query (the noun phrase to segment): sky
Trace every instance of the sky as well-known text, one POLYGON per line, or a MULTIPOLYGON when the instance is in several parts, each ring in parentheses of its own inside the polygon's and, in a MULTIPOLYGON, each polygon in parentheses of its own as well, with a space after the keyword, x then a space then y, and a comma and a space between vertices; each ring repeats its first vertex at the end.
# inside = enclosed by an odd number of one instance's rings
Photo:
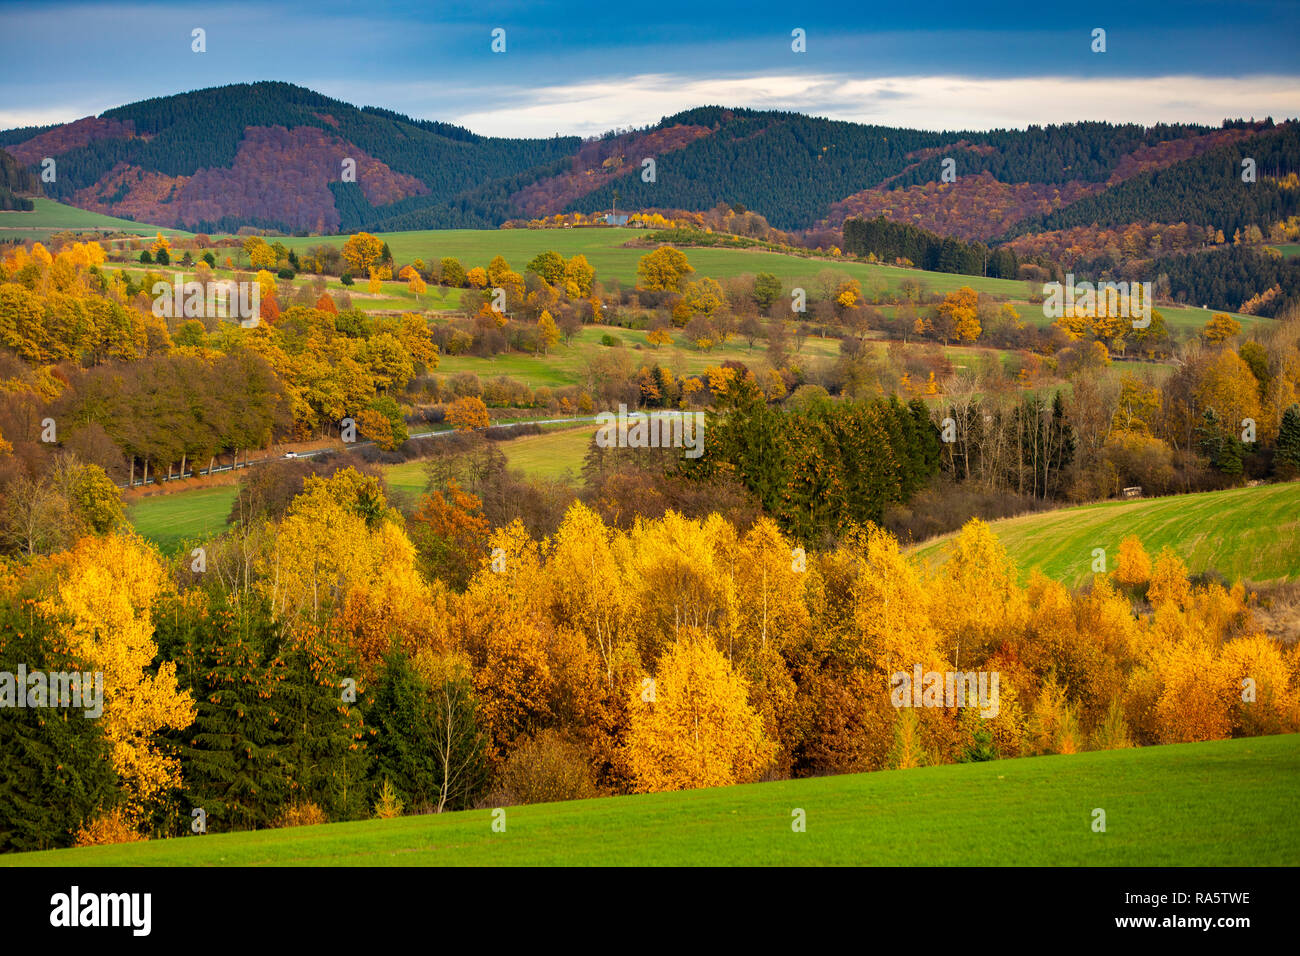
POLYGON ((465 2, 244 2, 166 3, 0 2, 0 129, 69 121, 137 100, 230 83, 281 79, 351 103, 384 107, 419 118, 456 123, 482 134, 502 136, 595 135, 610 129, 645 126, 686 108, 707 105, 795 110, 836 119, 936 130, 1007 128, 1085 120, 1218 123, 1226 117, 1300 117, 1300 0, 1236 0, 1232 2, 1099 2, 1055 7, 1054 0, 951 4, 934 2, 721 2, 673 0, 561 3, 472 0, 465 2), (206 52, 192 51, 192 30, 206 33, 206 52), (492 52, 492 30, 504 30, 505 52, 492 52), (1092 52, 1096 29, 1105 30, 1105 52, 1092 52), (806 51, 792 50, 795 29, 804 31, 806 51))

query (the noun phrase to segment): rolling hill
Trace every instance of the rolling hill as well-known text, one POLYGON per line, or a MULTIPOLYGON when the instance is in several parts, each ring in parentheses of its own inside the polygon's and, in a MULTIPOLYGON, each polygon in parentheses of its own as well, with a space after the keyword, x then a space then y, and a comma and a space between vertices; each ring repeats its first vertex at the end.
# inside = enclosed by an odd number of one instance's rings
MULTIPOLYGON (((1300 577, 1300 482, 1288 483, 1129 501, 1110 501, 994 521, 989 524, 1024 577, 1036 570, 1067 585, 1079 585, 1092 574, 1093 549, 1104 548, 1111 571, 1122 539, 1136 534, 1152 557, 1167 544, 1186 562, 1192 572, 1215 571, 1228 579, 1261 582, 1300 577)), ((947 535, 916 547, 915 554, 932 562, 942 562, 947 535)))
POLYGON ((780 230, 836 229, 847 215, 883 215, 958 236, 985 238, 1025 230, 1024 223, 1068 223, 1073 205, 1087 210, 1113 191, 1121 197, 1105 208, 1107 218, 1146 214, 1133 197, 1147 188, 1146 176, 1192 184, 1245 148, 1260 156, 1261 188, 1248 196, 1219 189, 1214 207, 1219 217, 1297 213, 1297 193, 1266 184, 1297 169, 1294 125, 1239 121, 1219 129, 1182 124, 1147 127, 1090 122, 1012 130, 935 132, 827 120, 795 113, 706 106, 669 116, 649 128, 595 138, 507 139, 480 136, 451 124, 412 119, 382 108, 354 106, 287 83, 257 82, 188 92, 124 105, 71 123, 0 132, 0 145, 30 169, 47 156, 57 160, 59 173, 47 194, 96 212, 197 231, 232 230, 242 225, 315 232, 497 226, 509 219, 568 211, 601 212, 619 198, 621 208, 709 210, 721 202, 758 211, 780 230), (967 208, 950 204, 951 189, 936 189, 945 158, 982 198, 967 208), (658 163, 654 177, 640 176, 647 156, 658 163), (343 175, 343 160, 355 161, 355 182, 343 175), (1189 163, 1189 176, 1167 172, 1189 163))

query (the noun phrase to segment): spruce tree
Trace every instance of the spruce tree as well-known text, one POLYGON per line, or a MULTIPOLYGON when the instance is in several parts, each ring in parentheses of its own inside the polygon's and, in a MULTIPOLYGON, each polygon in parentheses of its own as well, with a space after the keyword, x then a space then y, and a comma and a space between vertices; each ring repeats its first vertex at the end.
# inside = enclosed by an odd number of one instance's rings
POLYGON ((1276 444, 1276 459, 1279 464, 1288 465, 1300 471, 1300 404, 1293 404, 1284 412, 1280 426, 1276 444))
POLYGON ((438 768, 435 752, 435 731, 428 689, 400 650, 395 648, 385 660, 373 701, 366 714, 377 733, 370 748, 374 757, 370 775, 377 788, 387 778, 404 804, 413 809, 435 805, 438 799, 437 772, 438 768))
POLYGON ((344 681, 357 681, 359 669, 354 657, 338 639, 328 634, 291 639, 279 655, 284 665, 277 691, 278 712, 285 743, 281 754, 290 778, 291 801, 316 803, 335 821, 368 816, 370 803, 368 735, 362 716, 363 688, 344 681))
POLYGON ((172 615, 159 615, 159 646, 163 657, 177 661, 177 683, 193 695, 197 714, 193 725, 172 735, 182 764, 184 819, 189 820, 192 808, 203 808, 210 831, 268 827, 289 795, 291 779, 281 754, 285 738, 275 690, 283 674, 283 662, 266 652, 272 649, 273 626, 264 612, 228 603, 218 595, 207 608, 187 604, 177 607, 172 615))
MULTIPOLYGON (((111 762, 111 749, 103 733, 101 720, 86 717, 85 711, 66 707, 6 708, 0 712, 0 834, 0 852, 48 849, 72 845, 76 829, 115 804, 117 776, 111 762)), ((25 665, 27 672, 81 670, 77 663, 52 654, 50 628, 39 618, 30 618, 6 605, 0 612, 0 670, 17 676, 19 665, 25 665)))

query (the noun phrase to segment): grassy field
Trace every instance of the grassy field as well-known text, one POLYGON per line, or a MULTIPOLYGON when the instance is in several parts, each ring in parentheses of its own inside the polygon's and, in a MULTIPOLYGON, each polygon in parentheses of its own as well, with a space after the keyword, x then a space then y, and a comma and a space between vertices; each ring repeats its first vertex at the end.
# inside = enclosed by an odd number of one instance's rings
MULTIPOLYGON (((585 254, 601 280, 616 279, 625 286, 635 284, 637 261, 648 249, 627 246, 628 242, 646 237, 647 231, 619 227, 539 230, 434 230, 381 233, 399 263, 455 256, 467 267, 486 264, 500 253, 520 272, 537 253, 552 249, 567 257, 585 254)), ((721 279, 765 271, 777 275, 787 289, 796 286, 815 287, 817 275, 824 270, 859 279, 868 294, 874 289, 896 290, 908 278, 919 281, 925 290, 943 293, 965 286, 1013 301, 1025 321, 1047 325, 1040 309, 1026 302, 1027 286, 1021 281, 928 272, 891 266, 802 257, 760 250, 688 248, 684 249, 698 275, 721 279)), ((69 229, 120 231, 152 236, 160 227, 111 217, 38 198, 34 212, 0 212, 0 236, 15 235, 28 239, 45 239, 53 232, 69 229)), ((433 286, 418 298, 400 282, 386 282, 380 296, 369 297, 361 283, 346 288, 333 278, 327 286, 332 290, 348 289, 360 307, 367 310, 452 310, 458 308, 460 291, 433 286)), ((1160 308, 1170 329, 1200 328, 1210 316, 1205 310, 1172 306, 1160 308)), ((300 251, 322 243, 342 247, 344 236, 280 237, 285 246, 300 251)), ((1265 319, 1233 314, 1246 327, 1265 319)), ((161 228, 164 235, 192 235, 182 230, 161 228)), ((1293 255, 1300 246, 1283 245, 1284 254, 1293 255)))
MULTIPOLYGON (((567 258, 580 253, 588 259, 600 279, 616 279, 626 286, 635 284, 638 260, 652 248, 628 247, 627 242, 647 237, 647 230, 620 228, 584 228, 539 230, 434 230, 378 234, 387 242, 397 262, 408 262, 418 257, 430 261, 453 255, 467 267, 486 266, 495 255, 502 255, 519 272, 540 252, 554 250, 567 258)), ((862 280, 865 288, 870 279, 881 279, 894 287, 906 277, 920 279, 929 289, 946 292, 968 284, 980 291, 1022 297, 1027 287, 1019 281, 923 272, 897 267, 808 258, 760 250, 696 248, 683 249, 698 275, 720 279, 765 271, 777 275, 787 286, 811 284, 819 272, 828 268, 862 280)), ((325 242, 340 247, 347 237, 298 237, 280 240, 287 246, 300 251, 325 242)))
POLYGON ((0 237, 42 240, 54 233, 66 230, 114 232, 124 232, 152 236, 159 231, 168 236, 190 236, 191 232, 159 227, 91 212, 43 198, 34 198, 34 211, 27 212, 7 211, 0 212, 0 237))
MULTIPOLYGON (((520 471, 529 477, 544 478, 577 478, 591 437, 597 426, 593 423, 587 422, 576 426, 557 426, 537 435, 530 435, 497 443, 511 469, 520 471)), ((397 465, 387 466, 384 470, 386 479, 391 490, 414 496, 422 495, 427 483, 424 461, 412 461, 397 465)))
POLYGON ((175 553, 185 541, 210 538, 222 531, 236 495, 236 487, 231 485, 154 495, 139 499, 128 507, 128 518, 142 536, 158 545, 166 553, 175 553))
POLYGON ((1300 736, 1289 735, 955 765, 508 808, 505 832, 494 832, 489 810, 188 838, 5 856, 0 862, 9 866, 222 865, 955 865, 1251 866, 1300 864, 1300 826, 1294 814, 1294 795, 1300 783, 1300 736), (793 810, 806 812, 806 832, 792 832, 793 810), (1091 830, 1096 808, 1105 810, 1105 833, 1091 830))
MULTIPOLYGON (((591 365, 598 355, 621 352, 634 371, 641 364, 659 364, 672 371, 676 377, 698 374, 729 359, 752 365, 762 362, 766 352, 765 343, 760 339, 751 350, 745 340, 736 338, 707 352, 689 346, 680 331, 674 329, 673 344, 656 348, 647 343, 645 331, 606 326, 584 326, 573 337, 569 345, 560 344, 546 355, 511 352, 489 357, 466 355, 440 355, 437 375, 449 375, 469 371, 485 379, 505 375, 519 380, 534 388, 545 386, 586 385, 591 365), (602 345, 604 335, 620 342, 622 348, 602 345)), ((795 357, 803 363, 829 361, 839 354, 839 340, 809 336, 795 357)))
POLYGON ((503 443, 501 447, 510 468, 518 470, 530 477, 554 479, 567 477, 575 479, 579 478, 583 460, 597 426, 586 422, 583 426, 547 432, 539 435, 527 436, 503 443))
MULTIPOLYGON (((432 230, 380 234, 399 263, 419 258, 429 261, 453 255, 467 267, 486 266, 495 255, 502 255, 519 272, 539 253, 551 249, 567 257, 581 253, 590 261, 600 280, 616 279, 626 287, 635 284, 638 259, 649 249, 625 245, 648 234, 645 230, 621 228, 584 228, 540 230, 432 230)), ((1040 307, 1027 304, 1027 285, 1022 281, 919 271, 900 267, 824 259, 814 259, 759 250, 696 248, 683 249, 698 275, 721 279, 767 271, 779 277, 787 290, 795 286, 815 288, 817 275, 825 269, 859 280, 868 295, 875 288, 898 289, 904 279, 917 279, 927 291, 946 293, 965 286, 1014 301, 1024 321, 1048 325, 1040 307)), ((1161 307, 1169 329, 1200 328, 1210 316, 1197 308, 1161 307)), ((347 237, 295 237, 280 240, 288 247, 301 251, 324 242, 340 247, 347 237)), ((1255 317, 1236 315, 1244 327, 1264 320, 1255 317)))
MULTIPOLYGON (((1068 585, 1079 585, 1092 574, 1093 548, 1104 548, 1112 571, 1121 539, 1135 533, 1152 556, 1168 544, 1196 572, 1213 569, 1230 580, 1247 579, 1257 582, 1300 577, 1300 481, 1291 483, 1152 499, 1107 502, 995 521, 990 526, 1019 568, 1023 580, 1033 569, 1068 585)), ((942 562, 946 536, 916 547, 915 553, 933 563, 942 562)))

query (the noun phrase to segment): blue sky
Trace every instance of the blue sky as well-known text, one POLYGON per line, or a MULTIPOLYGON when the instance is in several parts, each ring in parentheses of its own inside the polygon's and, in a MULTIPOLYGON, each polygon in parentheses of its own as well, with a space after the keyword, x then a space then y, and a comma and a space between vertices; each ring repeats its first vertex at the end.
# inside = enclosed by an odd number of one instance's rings
POLYGON ((497 135, 594 134, 613 127, 645 125, 680 109, 706 104, 792 109, 841 119, 934 129, 1009 127, 1087 119, 1218 122, 1225 116, 1300 116, 1300 2, 1087 3, 1057 8, 1048 3, 718 3, 647 0, 595 3, 336 3, 75 3, 0 2, 0 128, 71 120, 138 99, 224 83, 271 79, 293 82, 359 105, 376 105, 497 135), (191 29, 207 30, 207 53, 191 52, 191 29), (490 32, 498 26, 506 31, 506 53, 492 53, 490 32), (1090 51, 1092 29, 1106 29, 1107 52, 1090 51), (791 30, 806 30, 807 53, 791 51, 791 30))

